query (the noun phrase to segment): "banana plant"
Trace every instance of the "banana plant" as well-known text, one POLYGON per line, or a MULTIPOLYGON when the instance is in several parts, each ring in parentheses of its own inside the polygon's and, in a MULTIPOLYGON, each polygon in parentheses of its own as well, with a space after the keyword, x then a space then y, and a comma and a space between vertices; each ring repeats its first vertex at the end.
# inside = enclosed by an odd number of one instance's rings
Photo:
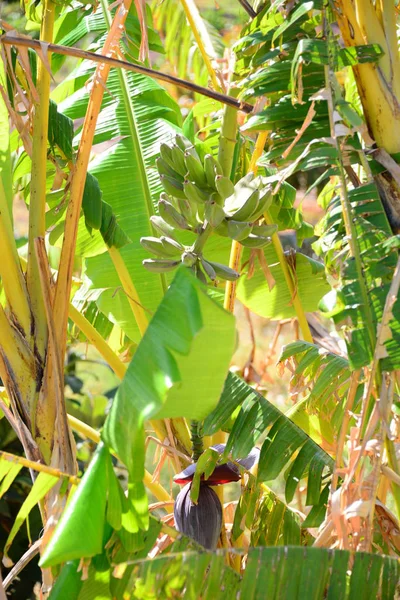
POLYGON ((399 336, 397 296, 400 284, 396 211, 398 188, 398 51, 395 7, 381 1, 265 3, 260 10, 243 0, 239 15, 243 29, 222 59, 224 42, 193 0, 150 6, 138 0, 88 2, 33 0, 25 2, 26 32, 2 20, 0 75, 0 231, 4 260, 0 262, 0 424, 8 439, 19 440, 21 452, 0 449, 0 502, 5 503, 23 475, 31 480, 1 549, 5 572, 0 580, 0 598, 32 559, 40 561, 42 598, 64 598, 275 598, 395 598, 399 580, 400 467, 397 459, 399 336), (303 340, 293 339, 281 352, 278 369, 290 372, 291 409, 281 411, 253 371, 234 373, 233 358, 238 343, 235 299, 255 314, 273 321, 296 320, 303 340), (72 411, 65 389, 73 381, 68 355, 78 336, 96 349, 119 381, 109 404, 102 404, 100 427, 82 411, 72 411), (323 216, 315 228, 305 221, 294 184, 298 172, 308 172, 309 190, 318 189, 323 216), (38 505, 43 531, 13 566, 15 543, 38 505), (14 206, 23 200, 29 212, 26 241, 14 239, 14 206), (294 230, 297 244, 285 252, 282 231, 294 230), (90 461, 76 450, 79 438, 91 441, 90 461), (152 444, 157 444, 158 467, 149 472, 152 444), (302 241, 313 237, 312 256, 301 251, 302 241), (184 121, 181 110, 183 88, 190 110, 184 121))

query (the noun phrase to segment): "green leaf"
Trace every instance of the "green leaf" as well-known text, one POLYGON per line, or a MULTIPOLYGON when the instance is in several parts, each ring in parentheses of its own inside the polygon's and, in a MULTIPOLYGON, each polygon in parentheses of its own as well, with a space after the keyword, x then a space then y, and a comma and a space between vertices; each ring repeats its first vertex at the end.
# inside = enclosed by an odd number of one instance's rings
POLYGON ((69 501, 52 537, 41 558, 40 565, 44 568, 83 557, 88 558, 100 553, 103 547, 103 535, 105 520, 107 489, 107 467, 108 449, 103 445, 99 445, 87 470, 72 497, 69 501))
POLYGON ((235 420, 226 445, 226 454, 230 453, 233 459, 245 457, 256 444, 260 438, 266 434, 266 438, 262 446, 258 467, 258 481, 270 481, 277 478, 289 466, 292 472, 286 483, 288 497, 292 495, 299 484, 302 476, 306 475, 310 478, 309 470, 312 465, 316 469, 332 471, 334 463, 331 457, 298 426, 258 392, 234 374, 229 372, 224 389, 217 407, 204 423, 204 435, 209 435, 222 426, 226 419, 226 414, 240 407, 240 410, 235 420), (297 455, 296 449, 300 449, 297 455))
MULTIPOLYGON (((265 258, 275 282, 275 286, 270 290, 262 267, 257 257, 253 258, 255 268, 250 278, 246 275, 241 277, 237 285, 237 297, 248 309, 263 317, 278 320, 295 317, 295 313, 292 303, 292 299, 274 250, 272 246, 267 246, 264 251, 265 258)), ((323 265, 298 252, 295 257, 296 281, 296 286, 303 308, 305 312, 312 312, 317 310, 319 302, 330 289, 326 281, 323 265)), ((245 249, 243 253, 242 264, 246 263, 250 257, 249 249, 245 249)), ((243 272, 248 273, 250 267, 246 266, 243 272)))
POLYGON ((38 475, 28 495, 24 501, 16 517, 4 547, 4 554, 7 556, 8 551, 15 537, 23 523, 27 518, 33 507, 44 498, 44 497, 59 480, 57 477, 41 472, 38 475))
MULTIPOLYGON (((158 557, 152 560, 133 563, 132 579, 136 582, 132 598, 162 598, 183 597, 187 600, 196 600, 200 597, 209 600, 228 600, 235 598, 242 600, 259 600, 263 598, 283 598, 289 600, 300 598, 311 600, 340 600, 362 598, 376 598, 391 600, 397 584, 400 570, 397 558, 358 552, 353 554, 347 551, 311 547, 279 546, 278 547, 254 548, 249 550, 244 573, 242 579, 224 564, 228 551, 219 549, 217 553, 204 552, 198 553, 188 551, 158 557)), ((243 551, 235 550, 238 555, 243 556, 243 551)))
POLYGON ((55 583, 50 592, 49 600, 64 600, 65 598, 66 591, 68 591, 68 600, 78 600, 83 583, 82 574, 78 569, 79 565, 79 560, 69 561, 63 566, 59 575, 57 578, 55 583))
POLYGON ((198 420, 203 420, 215 406, 219 398, 236 340, 234 317, 225 311, 207 295, 207 290, 185 267, 181 267, 170 286, 149 325, 120 386, 104 428, 104 438, 128 468, 133 480, 141 481, 143 476, 144 456, 144 441, 143 424, 146 419, 181 417, 198 420))

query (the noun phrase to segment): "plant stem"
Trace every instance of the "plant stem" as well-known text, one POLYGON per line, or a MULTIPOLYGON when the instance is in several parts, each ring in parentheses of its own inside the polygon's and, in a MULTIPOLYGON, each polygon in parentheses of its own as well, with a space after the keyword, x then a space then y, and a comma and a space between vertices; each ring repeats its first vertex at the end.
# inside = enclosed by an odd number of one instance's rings
POLYGON ((194 244, 193 243, 192 252, 195 254, 200 254, 202 251, 207 240, 212 232, 212 228, 210 224, 206 223, 205 225, 198 236, 194 244))
POLYGON ((91 344, 96 348, 116 374, 118 378, 122 379, 127 371, 127 367, 119 358, 93 326, 71 303, 69 306, 69 316, 76 325, 86 337, 91 344))
POLYGON ((219 83, 208 53, 203 42, 203 38, 206 38, 209 52, 213 52, 214 54, 212 44, 207 30, 202 19, 194 1, 192 0, 180 0, 194 36, 200 52, 202 56, 213 85, 216 90, 222 89, 219 83))
MULTIPOLYGON (((83 437, 89 439, 98 445, 101 440, 100 433, 85 423, 81 421, 72 415, 68 415, 68 420, 71 428, 83 437)), ((171 497, 161 484, 152 481, 152 475, 145 469, 144 483, 147 488, 157 499, 157 500, 166 502, 171 500, 171 497)))
POLYGON ((112 260, 132 310, 133 314, 141 335, 143 337, 148 325, 148 320, 143 307, 140 302, 139 296, 123 259, 118 249, 109 246, 108 251, 112 260))
MULTIPOLYGON (((27 284, 35 328, 35 344, 41 357, 44 358, 47 342, 47 327, 45 311, 42 296, 38 266, 35 252, 34 241, 36 237, 45 237, 46 187, 47 157, 47 148, 50 90, 50 75, 43 61, 39 59, 38 63, 37 84, 38 101, 35 108, 33 123, 32 159, 30 192, 27 284)), ((54 0, 43 0, 43 18, 41 28, 41 42, 49 43, 53 42, 53 35, 56 7, 54 0)))
MULTIPOLYGON (((48 44, 48 50, 52 52, 67 56, 71 56, 119 68, 134 72, 140 73, 159 80, 207 97, 246 113, 251 113, 253 109, 252 105, 248 103, 236 100, 233 96, 226 95, 171 75, 132 63, 109 57, 100 55, 93 52, 83 50, 73 47, 68 47, 55 44, 48 44)), ((26 38, 21 38, 7 34, 2 37, 1 42, 5 44, 32 48, 41 51, 40 42, 26 38)))
POLYGON ((197 462, 204 449, 203 446, 203 434, 202 423, 196 420, 192 420, 190 426, 191 435, 192 451, 192 457, 194 462, 197 462))
POLYGON ((31 319, 31 315, 26 286, 20 265, 18 254, 14 238, 12 224, 2 179, 0 176, 0 234, 2 253, 2 259, 0 262, 0 275, 8 305, 16 320, 22 329, 26 338, 30 339, 31 319))
POLYGON ((8 461, 14 463, 19 464, 33 471, 38 472, 43 472, 58 478, 64 478, 68 480, 72 485, 78 485, 80 479, 73 475, 66 473, 54 468, 38 462, 30 460, 22 456, 19 456, 0 450, 0 458, 8 461))
MULTIPOLYGON (((233 107, 226 105, 224 111, 220 136, 218 159, 222 167, 223 173, 226 177, 231 177, 231 172, 235 148, 237 140, 237 112, 233 107)), ((234 97, 238 94, 238 90, 231 85, 230 92, 231 96, 234 97)))

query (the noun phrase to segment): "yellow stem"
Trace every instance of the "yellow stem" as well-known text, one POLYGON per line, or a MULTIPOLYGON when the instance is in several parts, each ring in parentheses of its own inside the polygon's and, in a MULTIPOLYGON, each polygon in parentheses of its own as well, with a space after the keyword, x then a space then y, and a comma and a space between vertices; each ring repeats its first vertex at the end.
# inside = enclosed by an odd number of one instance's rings
POLYGON ((187 18, 199 49, 205 63, 208 72, 212 81, 213 85, 216 90, 220 90, 221 86, 218 81, 216 74, 202 39, 201 31, 204 27, 203 35, 208 34, 197 8, 193 0, 180 0, 187 18))
MULTIPOLYGON (((45 237, 46 187, 47 161, 47 147, 49 112, 50 88, 51 77, 46 65, 39 59, 38 64, 37 83, 38 101, 35 107, 33 123, 32 158, 31 175, 29 222, 28 262, 27 273, 27 284, 35 326, 35 344, 40 356, 44 357, 47 344, 47 324, 41 288, 39 273, 34 244, 35 237, 45 237)), ((43 18, 41 28, 41 40, 46 43, 52 43, 56 8, 56 3, 51 0, 44 0, 43 5, 43 18)))
POLYGON ((141 335, 143 336, 148 325, 148 320, 143 307, 140 301, 139 296, 123 259, 118 249, 109 246, 108 251, 112 260, 130 305, 141 335))
POLYGON ((80 480, 77 476, 70 475, 59 470, 38 462, 32 461, 22 456, 17 456, 10 453, 4 451, 0 451, 0 457, 10 462, 16 463, 37 472, 43 472, 58 478, 66 478, 73 485, 78 485, 80 480))
MULTIPOLYGON (((371 134, 377 144, 391 154, 399 152, 400 148, 400 120, 396 117, 398 110, 397 106, 399 100, 391 90, 381 71, 374 63, 364 63, 353 66, 358 90, 363 106, 365 116, 371 134)), ((365 44, 365 40, 356 16, 353 3, 345 0, 337 0, 335 5, 338 24, 346 46, 351 47, 365 44)), ((400 87, 397 83, 400 77, 398 70, 394 70, 394 83, 393 87, 396 91, 400 87)))
POLYGON ((9 307, 15 318, 24 331, 25 337, 29 339, 31 326, 31 316, 26 286, 20 265, 18 254, 14 238, 12 224, 3 183, 3 181, 0 176, 0 234, 2 253, 2 258, 0 262, 0 275, 9 307))
POLYGON ((117 376, 122 380, 127 370, 127 365, 124 364, 105 341, 92 324, 71 304, 69 304, 69 316, 75 324, 86 337, 91 344, 96 348, 117 376))
MULTIPOLYGON (((71 428, 83 437, 89 439, 98 445, 101 440, 100 433, 85 423, 81 421, 72 415, 68 415, 68 420, 71 428)), ((145 469, 144 483, 147 488, 159 501, 166 502, 171 501, 171 497, 161 484, 152 481, 152 475, 145 469)))

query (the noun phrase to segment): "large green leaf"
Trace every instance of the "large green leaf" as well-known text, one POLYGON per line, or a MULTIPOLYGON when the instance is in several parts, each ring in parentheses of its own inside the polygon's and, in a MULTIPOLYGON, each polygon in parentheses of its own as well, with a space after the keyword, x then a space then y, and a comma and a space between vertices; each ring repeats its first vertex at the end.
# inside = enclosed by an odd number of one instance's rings
POLYGON ((81 482, 69 502, 41 559, 41 565, 46 567, 83 557, 90 557, 94 556, 102 551, 107 492, 107 450, 104 446, 98 448, 81 482))
MULTIPOLYGON (((274 250, 272 246, 268 246, 264 251, 265 257, 271 273, 275 281, 275 285, 270 291, 264 271, 257 256, 253 257, 254 267, 251 277, 246 274, 241 277, 237 286, 237 296, 240 301, 254 312, 266 318, 279 320, 295 316, 292 299, 274 250)), ((310 312, 316 311, 320 300, 330 289, 326 281, 323 265, 312 260, 300 253, 296 253, 294 260, 295 264, 296 288, 305 311, 310 312)), ((242 260, 243 264, 247 264, 243 272, 248 273, 249 269, 248 263, 251 254, 249 250, 245 249, 242 260)))
POLYGON ((104 429, 104 439, 117 453, 135 479, 142 481, 144 464, 143 425, 145 420, 150 418, 183 417, 199 420, 205 418, 218 402, 235 345, 236 338, 234 317, 225 311, 213 300, 208 297, 206 288, 185 268, 181 266, 153 318, 133 358, 115 399, 104 429))
MULTIPOLYGON (((218 405, 205 421, 204 430, 206 435, 210 435, 222 428, 230 432, 226 447, 226 454, 230 454, 235 459, 245 457, 261 437, 267 435, 262 445, 258 468, 258 482, 275 480, 286 468, 286 500, 291 501, 301 478, 307 476, 309 481, 312 475, 311 467, 318 468, 321 474, 333 470, 333 459, 297 425, 264 397, 236 375, 229 373, 218 405), (240 406, 240 409, 232 426, 227 420, 240 406)), ((322 480, 318 479, 318 491, 310 499, 310 504, 319 504, 322 480)))
MULTIPOLYGON (((155 211, 155 206, 162 189, 155 163, 161 142, 169 141, 180 125, 181 117, 177 104, 160 85, 148 77, 112 69, 107 82, 107 87, 97 125, 94 143, 97 149, 88 169, 98 180, 102 194, 103 201, 110 205, 122 229, 132 242, 120 250, 130 275, 135 284, 142 304, 150 311, 154 311, 161 299, 166 286, 164 275, 150 274, 142 268, 142 260, 147 256, 139 241, 141 237, 153 234, 149 218, 155 211)), ((127 299, 122 292, 114 293, 121 284, 111 260, 107 254, 93 256, 104 251, 104 244, 98 238, 94 248, 93 240, 84 227, 80 227, 77 246, 79 255, 93 257, 86 260, 86 276, 91 289, 103 290, 97 305, 112 321, 118 323, 132 340, 138 341, 139 334, 127 299)), ((94 73, 93 65, 83 62, 55 91, 52 97, 59 102, 59 110, 75 120, 84 118, 89 95, 85 83, 94 73)), ((100 7, 95 14, 81 24, 81 36, 89 32, 92 19, 95 32, 105 33, 110 24, 111 15, 106 10, 106 20, 100 7)), ((79 130, 75 142, 79 141, 79 130)))
POLYGON ((303 598, 310 600, 348 600, 358 598, 388 600, 394 598, 400 572, 397 558, 363 553, 352 554, 347 551, 308 547, 282 546, 250 549, 242 579, 224 564, 226 552, 204 553, 185 552, 134 563, 132 587, 129 591, 132 598, 184 598, 188 600, 196 600, 200 597, 209 600, 230 600, 234 598, 241 600, 260 600, 266 598, 292 600, 303 598))

